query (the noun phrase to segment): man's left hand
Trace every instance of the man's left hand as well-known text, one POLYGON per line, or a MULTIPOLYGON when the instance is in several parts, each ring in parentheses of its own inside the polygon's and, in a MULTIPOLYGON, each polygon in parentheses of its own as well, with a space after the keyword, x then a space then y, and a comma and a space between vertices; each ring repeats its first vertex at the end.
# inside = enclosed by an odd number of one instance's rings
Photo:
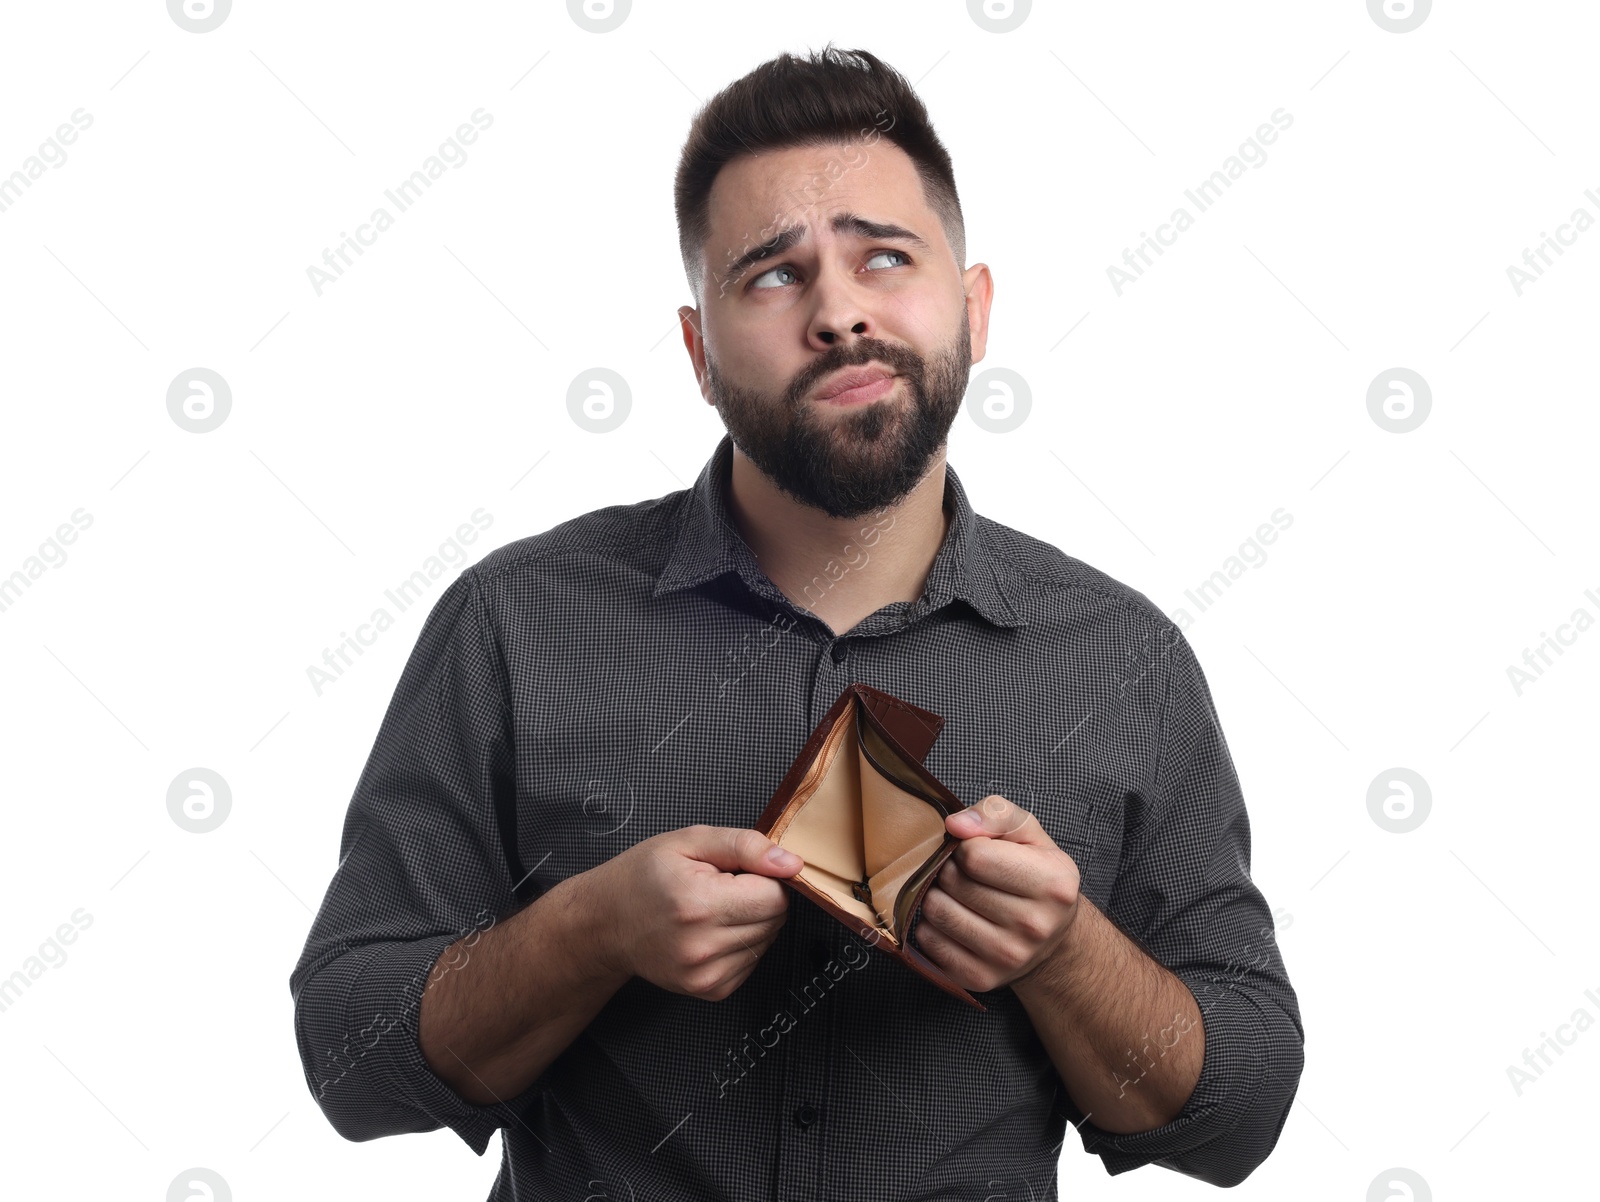
POLYGON ((1047 835, 1034 815, 995 793, 958 813, 946 817, 946 829, 963 840, 940 869, 933 885, 925 893, 915 939, 920 949, 964 988, 980 991, 993 990, 1027 976, 1049 959, 1065 938, 1078 913, 1080 875, 1076 862, 1047 835))

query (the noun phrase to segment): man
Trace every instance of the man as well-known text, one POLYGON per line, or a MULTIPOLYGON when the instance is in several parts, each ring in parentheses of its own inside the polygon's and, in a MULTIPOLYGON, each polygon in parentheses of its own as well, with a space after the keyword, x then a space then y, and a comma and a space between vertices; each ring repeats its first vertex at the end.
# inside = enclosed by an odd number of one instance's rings
POLYGON ((802 60, 783 55, 725 89, 696 116, 676 178, 681 247, 697 305, 679 310, 700 390, 729 430, 691 489, 587 514, 493 552, 451 584, 428 618, 349 807, 336 874, 292 978, 298 1044, 312 1090, 333 1126, 352 1141, 450 1126, 478 1153, 503 1128, 503 1159, 492 1197, 1052 1198, 1067 1123, 1112 1174, 1154 1162, 1223 1187, 1241 1182, 1274 1148, 1303 1069, 1303 1030, 1264 898, 1249 877, 1249 819, 1200 665, 1180 633, 1144 596, 1050 546, 974 513, 944 451, 973 363, 984 355, 993 279, 967 256, 950 161, 907 81, 870 54, 829 49, 802 60), (975 1010, 880 954, 781 883, 798 868, 751 828, 803 741, 843 688, 857 679, 946 717, 927 766, 970 805, 946 824, 963 841, 926 895, 915 943, 988 1008, 975 1010))

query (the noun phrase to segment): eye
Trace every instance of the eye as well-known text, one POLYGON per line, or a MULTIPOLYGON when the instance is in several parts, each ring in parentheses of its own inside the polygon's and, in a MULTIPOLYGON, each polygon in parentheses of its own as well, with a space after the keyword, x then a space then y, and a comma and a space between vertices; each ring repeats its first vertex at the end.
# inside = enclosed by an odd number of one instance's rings
MULTIPOLYGON (((787 265, 772 268, 753 279, 749 286, 753 290, 764 290, 783 286, 793 282, 798 277, 795 269, 787 265), (771 277, 778 277, 780 273, 788 275, 788 279, 765 283, 771 277)), ((870 266, 874 261, 888 256, 897 257, 901 262, 888 264, 889 267, 911 264, 910 256, 903 251, 892 249, 887 249, 872 253, 863 262, 870 266)))
POLYGON ((781 273, 786 273, 791 277, 795 275, 794 270, 787 266, 780 266, 763 273, 752 281, 750 287, 754 289, 762 289, 780 286, 782 284, 764 284, 761 282, 771 276, 775 276, 781 273))
POLYGON ((897 256, 907 264, 911 262, 909 256, 903 252, 898 250, 882 250, 871 255, 866 261, 868 264, 877 259, 886 256, 897 256))

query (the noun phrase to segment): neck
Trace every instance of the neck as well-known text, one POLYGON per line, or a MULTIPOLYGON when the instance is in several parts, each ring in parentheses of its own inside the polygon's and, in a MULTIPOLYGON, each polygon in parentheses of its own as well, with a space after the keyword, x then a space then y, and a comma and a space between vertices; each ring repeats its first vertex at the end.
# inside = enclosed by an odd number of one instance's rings
POLYGON ((921 481, 897 504, 857 519, 838 519, 783 494, 735 445, 732 457, 729 503, 734 519, 768 579, 794 604, 813 613, 839 636, 876 610, 896 601, 917 601, 950 523, 943 507, 946 451, 941 447, 921 481))

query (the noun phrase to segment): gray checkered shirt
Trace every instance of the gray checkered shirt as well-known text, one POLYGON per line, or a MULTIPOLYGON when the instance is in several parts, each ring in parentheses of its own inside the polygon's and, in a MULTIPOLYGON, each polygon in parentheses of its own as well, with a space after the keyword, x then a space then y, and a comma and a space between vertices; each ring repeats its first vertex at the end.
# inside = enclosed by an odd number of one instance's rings
MULTIPOLYGON (((1188 641, 1148 598, 1045 543, 974 513, 955 471, 946 466, 948 528, 919 601, 888 603, 841 636, 776 590, 728 519, 731 442, 725 435, 692 488, 588 513, 495 550, 452 582, 427 617, 345 814, 338 864, 291 979, 297 1044, 313 1097, 340 1135, 358 1141, 449 1126, 480 1156, 500 1128, 503 1157, 490 1199, 1051 1199, 1068 1126, 1113 1175, 1153 1162, 1223 1187, 1241 1182, 1274 1148, 1303 1069, 1303 1029, 1266 900, 1251 880, 1247 810, 1208 687, 1188 641), (1022 1005, 1009 987, 975 994, 988 1011, 971 1008, 865 944, 798 895, 778 938, 737 992, 711 1003, 631 979, 524 1093, 491 1106, 470 1105, 431 1071, 418 1047, 418 1011, 429 973, 446 947, 645 838, 695 823, 751 827, 813 726, 850 681, 862 681, 945 716, 926 766, 967 804, 995 792, 1028 809, 1081 870, 1083 894, 1191 988, 1204 1015, 1204 1069, 1183 1113, 1157 1130, 1122 1136, 1097 1129, 1070 1099, 1022 1005)), ((871 532, 812 581, 812 601, 863 567, 885 531, 871 532)))

